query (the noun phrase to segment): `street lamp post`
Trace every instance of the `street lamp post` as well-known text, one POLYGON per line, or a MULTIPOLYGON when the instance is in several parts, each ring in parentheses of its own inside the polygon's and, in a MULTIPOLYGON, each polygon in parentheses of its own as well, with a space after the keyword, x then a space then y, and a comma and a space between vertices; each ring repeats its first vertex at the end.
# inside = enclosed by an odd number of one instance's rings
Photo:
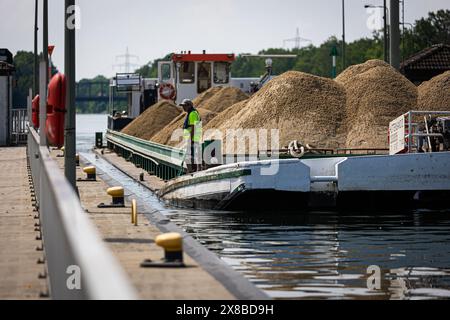
POLYGON ((383 6, 383 10, 384 18, 383 16, 384 24, 384 31, 383 29, 384 35, 384 56, 385 62, 389 63, 389 54, 388 37, 388 33, 387 14, 387 0, 384 0, 383 6))
POLYGON ((390 62, 392 66, 398 70, 400 67, 400 18, 400 13, 399 0, 390 0, 390 41, 390 62))
POLYGON ((342 0, 342 19, 343 27, 342 46, 342 70, 345 70, 346 66, 346 35, 345 16, 345 0, 342 0))
POLYGON ((35 8, 34 35, 34 67, 33 88, 33 99, 38 93, 39 75, 39 71, 38 50, 38 0, 35 0, 35 8))
POLYGON ((40 105, 39 103, 40 111, 39 115, 40 121, 40 146, 47 146, 47 140, 45 130, 47 115, 47 97, 48 75, 48 17, 48 0, 43 0, 43 42, 42 44, 43 48, 41 65, 40 70, 40 105))
POLYGON ((402 6, 402 34, 401 38, 402 48, 402 61, 404 61, 405 57, 405 20, 405 0, 401 0, 402 6))

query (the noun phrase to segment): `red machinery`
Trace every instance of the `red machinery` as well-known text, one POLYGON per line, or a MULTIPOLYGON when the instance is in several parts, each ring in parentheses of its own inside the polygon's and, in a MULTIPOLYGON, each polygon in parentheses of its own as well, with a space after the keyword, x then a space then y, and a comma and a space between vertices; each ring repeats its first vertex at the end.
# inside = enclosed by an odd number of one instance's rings
POLYGON ((47 116, 46 126, 45 130, 49 144, 60 149, 64 144, 64 130, 66 106, 65 104, 66 94, 66 79, 64 75, 59 73, 52 77, 48 87, 47 116))

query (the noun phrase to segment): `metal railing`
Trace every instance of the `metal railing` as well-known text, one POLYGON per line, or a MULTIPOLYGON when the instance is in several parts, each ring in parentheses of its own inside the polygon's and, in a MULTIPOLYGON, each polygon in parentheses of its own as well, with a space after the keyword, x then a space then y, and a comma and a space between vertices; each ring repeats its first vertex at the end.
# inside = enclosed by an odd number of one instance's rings
POLYGON ((86 213, 82 208, 78 196, 65 178, 57 163, 51 157, 48 148, 39 145, 39 134, 31 127, 28 136, 28 145, 27 150, 38 202, 44 246, 50 285, 50 294, 53 299, 84 299, 107 300, 121 300, 136 299, 137 296, 125 273, 104 243, 86 213), (70 285, 72 280, 76 285, 78 275, 81 287, 70 285))
POLYGON ((29 121, 28 116, 28 110, 25 108, 21 109, 11 109, 11 125, 10 142, 16 145, 23 144, 27 144, 28 125, 29 121))
POLYGON ((159 144, 127 135, 116 131, 108 130, 107 134, 107 138, 108 142, 112 142, 126 146, 133 146, 134 153, 139 153, 145 156, 150 157, 154 157, 158 159, 162 162, 178 167, 183 163, 184 159, 184 152, 183 150, 159 144))
POLYGON ((108 148, 112 149, 121 156, 150 173, 164 180, 170 180, 180 175, 185 157, 185 152, 183 150, 159 144, 127 135, 113 130, 108 130, 106 136, 108 148))
POLYGON ((336 150, 337 155, 338 154, 347 155, 384 155, 389 153, 389 149, 377 148, 340 148, 336 150))
MULTIPOLYGON (((419 132, 418 128, 421 122, 425 123, 425 119, 421 119, 417 117, 436 116, 450 116, 450 111, 411 111, 403 115, 405 118, 405 126, 408 131, 405 136, 405 139, 407 139, 407 145, 408 153, 412 153, 418 151, 419 147, 418 138, 428 138, 425 143, 429 144, 430 142, 429 138, 438 137, 443 137, 443 135, 438 133, 433 133, 419 132)), ((430 127, 426 130, 431 129, 430 127)))

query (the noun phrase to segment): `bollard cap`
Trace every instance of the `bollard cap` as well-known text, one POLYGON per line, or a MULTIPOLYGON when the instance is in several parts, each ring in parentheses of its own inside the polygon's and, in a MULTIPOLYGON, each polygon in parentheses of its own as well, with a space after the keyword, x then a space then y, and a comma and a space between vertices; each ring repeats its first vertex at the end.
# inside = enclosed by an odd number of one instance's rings
POLYGON ((97 173, 96 172, 96 168, 93 166, 89 166, 91 167, 87 167, 83 168, 83 172, 89 175, 97 173))
POLYGON ((156 237, 155 242, 158 246, 162 247, 165 251, 170 252, 178 252, 182 251, 182 238, 181 234, 177 233, 166 233, 168 234, 163 234, 156 237))
POLYGON ((107 189, 107 194, 114 198, 117 198, 124 197, 124 188, 122 187, 114 187, 107 189))

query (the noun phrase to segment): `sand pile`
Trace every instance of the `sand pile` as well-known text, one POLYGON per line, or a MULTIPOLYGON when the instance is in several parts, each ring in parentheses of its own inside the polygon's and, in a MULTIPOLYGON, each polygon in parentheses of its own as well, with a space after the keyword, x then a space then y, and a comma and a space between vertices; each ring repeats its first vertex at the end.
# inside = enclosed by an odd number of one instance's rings
POLYGON ((222 112, 238 102, 248 99, 249 97, 248 95, 238 88, 232 87, 214 87, 205 92, 199 96, 193 101, 196 108, 201 108, 218 113, 222 112))
MULTIPOLYGON (((179 115, 172 121, 153 136, 149 139, 152 141, 160 144, 164 144, 170 146, 178 147, 183 143, 182 139, 177 141, 171 141, 172 135, 177 129, 182 129, 186 118, 186 113, 183 113, 179 115)), ((198 111, 202 119, 203 127, 212 119, 217 116, 217 113, 204 109, 198 107, 198 111)))
POLYGON ((220 91, 221 91, 223 87, 219 87, 221 86, 217 87, 213 87, 197 96, 193 101, 194 104, 196 108, 202 107, 200 106, 203 104, 204 104, 216 94, 220 91))
POLYGON ((347 148, 388 148, 388 142, 387 140, 389 123, 400 115, 416 108, 417 102, 417 88, 406 78, 385 62, 377 60, 371 60, 363 64, 350 67, 337 77, 336 81, 345 87, 347 94, 346 120, 347 128, 347 140, 346 144, 347 148))
POLYGON ((205 127, 204 125, 204 131, 206 130, 213 129, 217 129, 219 128, 227 121, 232 117, 238 113, 244 108, 245 108, 248 102, 248 100, 244 100, 235 104, 229 108, 224 111, 220 113, 210 121, 209 122, 205 127))
POLYGON ((125 128, 121 132, 141 139, 148 140, 167 125, 175 118, 182 113, 182 109, 173 104, 172 102, 164 100, 164 101, 159 102, 148 109, 125 128))
MULTIPOLYGON (((199 112, 202 118, 203 126, 209 123, 217 114, 226 110, 233 105, 246 99, 248 99, 248 95, 241 91, 240 89, 232 87, 213 87, 203 93, 193 100, 194 105, 199 112)), ((171 146, 179 146, 179 141, 170 141, 175 130, 182 128, 185 120, 186 114, 182 113, 161 130, 155 133, 151 140, 154 142, 171 146)))
MULTIPOLYGON (((286 146, 293 140, 297 140, 323 148, 333 148, 341 146, 345 142, 340 128, 344 118, 345 106, 345 91, 341 85, 332 80, 294 71, 290 71, 272 80, 250 99, 235 105, 221 114, 207 125, 204 129, 204 133, 209 129, 220 129, 224 136, 227 129, 280 129, 280 148, 286 146)), ((225 143, 231 140, 224 138, 225 143)), ((205 139, 212 138, 207 135, 205 139)))
POLYGON ((419 87, 418 109, 425 111, 450 111, 450 71, 447 72, 435 77, 429 81, 422 83, 419 87))

